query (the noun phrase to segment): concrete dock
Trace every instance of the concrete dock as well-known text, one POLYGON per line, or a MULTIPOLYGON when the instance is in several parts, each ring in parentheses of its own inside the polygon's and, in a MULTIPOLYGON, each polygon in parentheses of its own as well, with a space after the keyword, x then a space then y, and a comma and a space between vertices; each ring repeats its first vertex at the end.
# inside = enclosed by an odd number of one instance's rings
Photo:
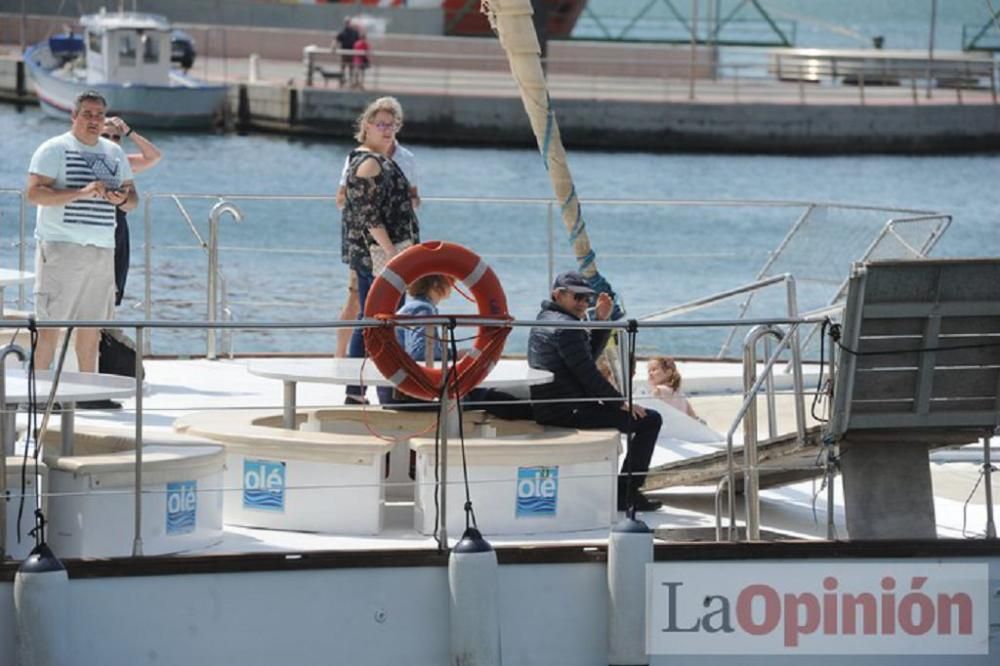
MULTIPOLYGON (((767 153, 922 153, 1000 150, 1000 107, 994 77, 952 85, 940 78, 929 88, 914 75, 885 86, 846 80, 783 80, 769 71, 768 52, 744 53, 736 64, 705 48, 570 42, 551 42, 547 70, 552 100, 565 143, 574 148, 669 151, 721 151, 767 153)), ((337 71, 338 56, 317 50, 311 77, 302 54, 308 44, 329 45, 329 32, 233 27, 225 39, 207 37, 218 28, 206 28, 193 74, 204 79, 229 82, 232 124, 240 129, 349 138, 353 120, 370 98, 385 94, 398 96, 406 112, 406 137, 411 141, 451 144, 534 146, 535 142, 514 83, 496 40, 390 34, 374 39, 373 66, 367 72, 363 90, 344 88, 336 78, 321 75, 337 71)), ((30 101, 30 82, 17 95, 17 46, 0 46, 0 96, 9 101, 30 101)), ((184 25, 197 38, 199 25, 184 25)))

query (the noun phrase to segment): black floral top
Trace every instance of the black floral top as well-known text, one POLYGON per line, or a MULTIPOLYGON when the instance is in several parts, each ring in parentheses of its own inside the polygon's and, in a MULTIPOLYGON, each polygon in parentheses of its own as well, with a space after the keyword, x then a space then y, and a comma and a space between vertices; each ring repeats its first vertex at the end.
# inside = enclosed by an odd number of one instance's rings
POLYGON ((419 243, 419 229, 418 222, 410 197, 410 184, 401 169, 390 159, 380 154, 356 148, 350 155, 350 165, 346 183, 346 201, 342 215, 342 260, 353 269, 371 273, 373 269, 369 247, 376 244, 370 233, 370 228, 383 226, 394 244, 407 240, 419 243), (356 174, 358 168, 365 159, 377 159, 382 172, 374 178, 360 178, 356 174))

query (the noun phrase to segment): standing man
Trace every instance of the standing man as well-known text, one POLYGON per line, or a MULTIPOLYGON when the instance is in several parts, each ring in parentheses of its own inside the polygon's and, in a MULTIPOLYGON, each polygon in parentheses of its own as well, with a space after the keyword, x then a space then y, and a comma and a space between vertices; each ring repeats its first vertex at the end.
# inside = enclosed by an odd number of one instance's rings
MULTIPOLYGON (((630 504, 638 511, 656 510, 662 504, 640 493, 662 423, 662 418, 658 412, 635 405, 631 414, 620 392, 601 374, 596 361, 610 337, 610 330, 573 328, 558 328, 562 323, 583 321, 595 293, 581 273, 566 272, 557 276, 552 286, 551 299, 544 301, 537 319, 540 323, 530 331, 528 353, 529 366, 553 373, 552 383, 531 386, 531 393, 535 419, 539 424, 585 429, 614 427, 623 433, 634 432, 618 479, 617 502, 619 510, 626 510, 630 504), (629 470, 633 475, 630 483, 628 475, 629 470)), ((612 312, 613 301, 605 292, 597 297, 595 312, 596 320, 607 320, 612 312)))
MULTIPOLYGON (((115 209, 120 206, 127 210, 134 208, 138 201, 128 160, 119 146, 101 137, 107 105, 102 95, 94 90, 79 94, 75 101, 70 131, 46 141, 34 153, 29 167, 27 199, 38 207, 35 236, 37 244, 35 268, 35 314, 41 320, 108 320, 112 318, 115 293, 114 273, 115 209)), ((80 372, 96 372, 99 329, 79 329, 76 333, 76 352, 80 372)), ((47 328, 40 330, 35 360, 37 369, 49 368, 60 331, 47 328)))
MULTIPOLYGON (((344 51, 349 51, 354 49, 355 44, 359 38, 359 33, 354 27, 350 17, 344 18, 344 25, 341 31, 335 35, 335 39, 336 49, 344 51)), ((353 54, 341 54, 341 70, 340 87, 344 86, 345 81, 352 85, 354 81, 354 58, 353 54)))

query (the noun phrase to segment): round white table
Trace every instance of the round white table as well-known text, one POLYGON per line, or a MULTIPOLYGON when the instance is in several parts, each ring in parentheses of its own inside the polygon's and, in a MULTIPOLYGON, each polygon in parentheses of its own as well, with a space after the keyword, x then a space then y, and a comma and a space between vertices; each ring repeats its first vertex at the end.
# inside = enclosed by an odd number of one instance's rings
MULTIPOLYGON (((131 397, 135 395, 135 378, 93 373, 84 373, 63 371, 59 380, 55 400, 61 404, 61 455, 72 455, 75 405, 77 401, 89 401, 131 397)), ((5 403, 7 407, 3 414, 5 435, 4 450, 7 454, 13 454, 14 441, 16 437, 15 405, 25 405, 29 403, 27 373, 25 369, 9 367, 4 374, 5 403)), ((37 406, 40 410, 45 408, 52 388, 53 371, 36 371, 36 392, 37 406)))
POLYGON ((4 290, 7 286, 11 286, 27 282, 33 281, 34 277, 34 273, 12 269, 0 268, 0 318, 2 318, 4 309, 4 290))
MULTIPOLYGON (((373 362, 358 358, 306 358, 302 359, 262 359, 250 361, 248 371, 253 375, 280 380, 284 383, 283 418, 284 427, 294 429, 296 410, 296 386, 298 382, 323 383, 342 385, 393 386, 392 382, 383 376, 373 362)), ((551 372, 530 368, 525 361, 502 358, 480 385, 485 388, 509 389, 551 382, 551 372)))

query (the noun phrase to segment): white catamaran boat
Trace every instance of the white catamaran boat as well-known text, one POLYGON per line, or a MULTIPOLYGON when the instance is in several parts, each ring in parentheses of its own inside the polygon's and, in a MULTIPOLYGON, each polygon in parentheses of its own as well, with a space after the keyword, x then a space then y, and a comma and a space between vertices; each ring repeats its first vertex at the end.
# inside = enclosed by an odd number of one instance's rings
MULTIPOLYGON (((769 209, 803 211, 754 281, 630 320, 595 324, 619 330, 612 362, 626 397, 666 414, 645 489, 665 506, 632 516, 616 510, 615 491, 624 439, 616 430, 574 430, 494 418, 474 403, 459 404, 445 389, 435 411, 343 405, 345 384, 397 385, 402 379, 372 361, 286 354, 222 359, 236 329, 301 332, 351 326, 353 322, 231 321, 217 228, 223 213, 242 220, 239 196, 191 195, 210 202, 207 274, 207 321, 158 321, 156 281, 172 278, 153 269, 152 194, 146 204, 144 318, 118 323, 136 339, 135 379, 65 372, 64 351, 53 370, 27 375, 11 358, 24 352, 4 347, 1 478, 8 494, 0 524, 0 664, 404 664, 741 665, 745 664, 994 665, 1000 652, 1000 549, 993 517, 991 460, 1000 396, 1000 260, 930 259, 928 255, 951 221, 949 215, 814 203, 765 202, 769 209), (635 342, 660 331, 731 331, 719 359, 679 362, 686 392, 703 423, 653 399, 643 382, 635 342), (152 358, 150 338, 168 329, 207 329, 204 354, 152 358), (689 315, 737 296, 743 300, 738 317, 692 320, 689 315), (123 399, 121 412, 78 412, 77 401, 123 399)), ((552 115, 543 111, 530 114, 557 193, 552 204, 564 214, 581 268, 597 272, 552 115)), ((479 343, 490 330, 531 326, 482 309, 482 285, 495 269, 481 261, 458 275, 480 305, 476 348, 483 357, 499 350, 479 343)), ((516 395, 551 378, 518 358, 503 358, 482 381, 516 395)), ((278 273, 260 281, 254 301, 278 300, 288 293, 278 273)), ((545 103, 544 86, 520 69, 528 107, 545 103)), ((493 0, 519 21, 531 22, 526 0, 493 0)), ((183 194, 160 194, 195 231, 183 194)), ((399 287, 394 271, 420 245, 395 256, 381 280, 399 287)), ((533 38, 504 43, 529 65, 533 38)), ((447 316, 407 322, 418 325, 455 326, 447 316)), ((487 203, 471 200, 470 210, 486 216, 487 203)), ((513 272, 535 269, 521 256, 513 272)), ((384 320, 368 319, 362 327, 385 328, 384 320)), ((306 196, 281 202, 299 210, 306 196)), ((493 284, 493 303, 506 302, 493 284)))
MULTIPOLYGON (((1000 262, 981 260, 874 261, 887 247, 877 241, 830 310, 841 326, 838 344, 824 330, 821 340, 840 351, 825 362, 795 363, 792 344, 803 345, 823 316, 794 314, 795 280, 782 279, 789 299, 748 319, 701 321, 705 328, 757 322, 753 338, 774 338, 772 351, 738 360, 680 361, 684 387, 704 425, 659 402, 637 381, 634 399, 666 416, 646 488, 666 506, 638 516, 650 531, 615 510, 613 487, 623 443, 616 431, 572 431, 492 418, 476 404, 463 406, 463 428, 438 429, 438 413, 342 406, 344 383, 388 384, 369 361, 281 355, 219 358, 212 335, 203 358, 162 358, 143 355, 149 337, 179 323, 120 322, 135 335, 146 376, 139 396, 135 379, 62 373, 37 469, 23 454, 26 413, 8 421, 6 563, 0 566, 0 660, 17 664, 17 641, 62 651, 45 663, 270 663, 281 660, 382 664, 500 663, 535 664, 741 664, 778 658, 796 662, 821 654, 830 662, 989 664, 997 655, 1000 547, 993 534, 991 479, 984 468, 996 413, 1000 262), (65 573, 38 572, 49 560, 27 557, 36 541, 28 535, 37 487, 44 489, 45 542, 63 561, 65 573), (479 531, 493 547, 484 554, 466 538, 465 482, 479 531), (121 412, 73 412, 74 400, 124 399, 121 412)), ((502 360, 486 383, 514 392, 547 378, 515 358, 502 360)), ((757 289, 740 287, 638 322, 638 336, 695 323, 670 316, 757 289)), ((6 405, 31 405, 23 372, 8 356, 6 405)), ((38 373, 35 402, 45 408, 52 388, 52 373, 38 373)), ((250 328, 294 329, 294 324, 216 322, 212 329, 250 328)), ((937 237, 947 219, 937 219, 924 234, 937 237)), ((789 234, 786 245, 799 245, 802 232, 789 234)))
POLYGON ((82 16, 83 37, 59 36, 31 47, 25 54, 25 60, 43 109, 49 114, 64 117, 72 111, 74 99, 79 93, 89 89, 99 90, 108 101, 110 113, 127 117, 129 122, 141 127, 190 128, 209 129, 221 121, 227 86, 202 82, 171 66, 171 27, 165 18, 159 15, 126 12, 116 13, 101 13, 82 16))

